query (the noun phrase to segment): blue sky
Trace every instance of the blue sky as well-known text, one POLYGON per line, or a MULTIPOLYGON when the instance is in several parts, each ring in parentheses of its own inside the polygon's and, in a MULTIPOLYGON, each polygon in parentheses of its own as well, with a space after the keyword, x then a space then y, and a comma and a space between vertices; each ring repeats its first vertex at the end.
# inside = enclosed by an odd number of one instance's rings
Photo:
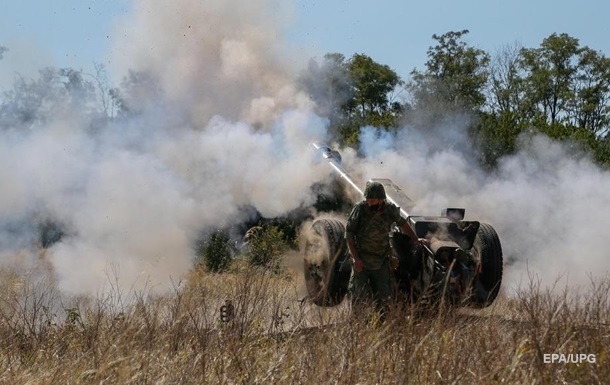
POLYGON ((428 47, 435 43, 431 35, 466 29, 470 31, 466 38, 469 43, 485 50, 492 54, 505 45, 518 42, 527 47, 538 47, 544 38, 555 32, 566 33, 580 40, 582 44, 610 55, 609 25, 610 21, 610 4, 600 0, 570 1, 554 0, 513 0, 509 1, 487 0, 433 0, 414 2, 394 0, 382 0, 374 2, 361 0, 345 1, 316 1, 300 2, 298 18, 293 34, 295 40, 312 45, 323 53, 335 49, 347 55, 357 52, 364 53, 404 74, 415 67, 423 68, 428 47))
MULTIPOLYGON (((466 39, 469 44, 482 48, 492 54, 505 45, 519 43, 527 47, 537 47, 544 38, 555 32, 568 34, 579 39, 582 44, 610 55, 609 23, 610 19, 610 4, 600 0, 563 1, 541 0, 514 0, 510 1, 486 0, 434 0, 415 2, 395 0, 379 0, 375 2, 360 0, 296 1, 294 3, 294 17, 287 22, 285 33, 290 45, 319 56, 329 52, 340 52, 348 57, 355 53, 364 53, 383 64, 387 64, 406 79, 413 68, 423 69, 427 48, 435 43, 431 35, 466 29, 471 30, 466 39)), ((0 86, 16 73, 29 73, 47 65, 68 66, 83 68, 107 61, 113 35, 113 24, 120 17, 129 13, 132 3, 128 0, 21 0, 17 1, 1 0, 0 25, 0 45, 9 48, 0 64, 0 86)))

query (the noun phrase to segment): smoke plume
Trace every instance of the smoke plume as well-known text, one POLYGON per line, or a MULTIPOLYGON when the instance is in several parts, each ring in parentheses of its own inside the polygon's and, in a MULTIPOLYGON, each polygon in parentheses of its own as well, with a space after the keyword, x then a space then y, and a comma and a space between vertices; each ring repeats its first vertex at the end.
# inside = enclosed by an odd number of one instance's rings
POLYGON ((113 50, 114 77, 137 76, 153 80, 132 90, 125 101, 138 117, 115 120, 98 130, 88 129, 86 120, 73 105, 60 106, 35 128, 11 127, 0 135, 0 176, 4 183, 0 196, 2 266, 43 272, 47 267, 57 280, 59 288, 69 294, 95 294, 117 286, 124 290, 150 290, 158 293, 172 288, 193 265, 193 246, 200 232, 246 221, 254 210, 266 217, 278 216, 315 201, 309 187, 327 174, 322 164, 316 164, 308 143, 325 137, 325 120, 312 113, 313 103, 293 85, 294 71, 282 60, 279 33, 282 17, 280 1, 196 1, 184 0, 170 3, 162 1, 135 1, 131 16, 115 25, 118 39, 113 50), (60 225, 64 232, 60 242, 51 244, 43 253, 34 247, 41 225, 49 221, 60 225))
POLYGON ((249 2, 238 0, 214 0, 210 1, 182 0, 174 2, 134 0, 134 13, 116 26, 118 39, 115 45, 115 70, 119 73, 134 69, 154 74, 172 105, 179 106, 181 113, 189 117, 196 126, 205 125, 212 116, 219 115, 231 120, 239 120, 254 124, 271 122, 287 108, 301 107, 310 108, 312 104, 307 97, 295 91, 292 81, 294 63, 289 63, 286 46, 282 40, 283 23, 290 15, 289 3, 276 0, 258 0, 249 2))

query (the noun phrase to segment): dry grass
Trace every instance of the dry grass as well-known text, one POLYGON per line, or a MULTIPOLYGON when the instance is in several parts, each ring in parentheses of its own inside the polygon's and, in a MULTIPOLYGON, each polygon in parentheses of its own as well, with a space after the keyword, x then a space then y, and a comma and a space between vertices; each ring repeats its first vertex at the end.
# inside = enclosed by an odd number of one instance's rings
POLYGON ((32 284, 7 273, 2 275, 0 306, 0 382, 8 384, 252 384, 260 383, 351 384, 501 384, 610 383, 608 348, 610 344, 610 280, 593 284, 585 296, 572 296, 542 290, 534 281, 515 298, 500 298, 492 308, 476 311, 448 311, 426 316, 418 315, 415 309, 396 306, 386 323, 381 325, 350 318, 348 306, 344 305, 334 309, 320 309, 299 300, 302 295, 300 273, 277 275, 244 269, 237 269, 230 273, 218 275, 196 270, 185 282, 177 284, 173 293, 162 297, 137 295, 127 304, 117 295, 109 294, 102 298, 61 299, 50 284, 32 284), (547 353, 596 354, 596 363, 545 363, 542 356, 547 353), (220 306, 229 299, 234 307, 234 318, 228 322, 220 322, 220 306))

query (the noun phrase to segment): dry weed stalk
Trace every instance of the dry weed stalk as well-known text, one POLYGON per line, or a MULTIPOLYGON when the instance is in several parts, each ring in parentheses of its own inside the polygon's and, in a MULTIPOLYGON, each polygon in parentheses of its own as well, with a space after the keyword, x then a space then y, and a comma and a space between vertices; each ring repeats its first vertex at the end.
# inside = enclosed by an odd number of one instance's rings
POLYGON ((300 299, 297 275, 278 275, 261 270, 237 269, 229 273, 217 274, 195 271, 185 282, 177 283, 171 293, 160 297, 139 293, 128 300, 118 291, 99 298, 61 298, 51 285, 26 283, 4 287, 0 299, 0 383, 21 384, 69 383, 74 384, 105 383, 125 384, 278 383, 426 384, 575 383, 601 384, 610 382, 610 368, 607 348, 610 344, 610 279, 592 282, 591 289, 578 293, 547 290, 534 280, 514 298, 500 298, 492 308, 469 313, 445 307, 433 314, 397 302, 385 323, 374 325, 367 320, 351 316, 348 303, 333 309, 320 309, 300 299), (544 353, 590 353, 596 355, 596 363, 549 364, 544 362, 544 353), (220 318, 220 308, 228 299, 233 305, 232 317, 223 323, 220 318))

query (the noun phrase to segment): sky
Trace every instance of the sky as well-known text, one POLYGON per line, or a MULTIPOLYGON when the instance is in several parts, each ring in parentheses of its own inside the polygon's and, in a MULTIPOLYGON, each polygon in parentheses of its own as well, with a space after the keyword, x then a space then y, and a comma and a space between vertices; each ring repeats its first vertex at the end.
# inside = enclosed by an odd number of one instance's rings
MULTIPOLYGON (((7 90, 16 75, 37 79, 37 70, 49 66, 91 70, 94 63, 106 65, 113 87, 131 70, 150 76, 131 84, 124 102, 139 113, 131 119, 110 120, 103 130, 91 129, 90 116, 76 100, 63 105, 64 99, 50 100, 28 112, 29 104, 8 104, 19 115, 45 113, 33 130, 28 119, 11 121, 0 137, 0 267, 46 270, 38 251, 32 249, 38 233, 33 223, 49 220, 64 226, 66 236, 46 249, 44 257, 64 291, 75 294, 94 293, 109 286, 109 274, 127 288, 168 290, 193 267, 193 245, 215 228, 236 228, 259 215, 271 219, 313 205, 317 197, 311 186, 328 183, 330 171, 311 150, 311 141, 329 140, 328 122, 296 82, 298 72, 311 58, 338 51, 347 57, 360 52, 396 70, 405 80, 413 68, 423 69, 433 34, 469 29, 468 43, 492 53, 508 44, 535 48, 552 33, 567 33, 588 47, 610 54, 606 19, 608 5, 584 1, 578 3, 539 2, 429 1, 412 4, 396 1, 339 1, 311 2, 276 0, 90 0, 44 1, 4 1, 0 15, 0 46, 5 47, 0 62, 0 90, 7 90)), ((505 271, 506 287, 515 286, 532 271, 551 282, 559 275, 569 276, 570 282, 587 285, 590 272, 608 274, 610 267, 605 244, 610 219, 602 207, 610 207, 610 174, 585 157, 575 155, 570 145, 534 135, 521 137, 514 154, 502 159, 492 175, 477 167, 467 133, 468 121, 458 115, 425 132, 409 126, 392 133, 362 127, 360 157, 352 148, 340 148, 346 166, 358 179, 390 178, 418 203, 413 214, 435 215, 446 207, 466 207, 467 217, 492 224, 501 237, 506 259, 514 262, 505 271)))
MULTIPOLYGON (((383 0, 372 2, 363 0, 295 1, 283 3, 288 5, 281 31, 290 47, 302 63, 294 64, 304 66, 308 57, 320 57, 329 52, 339 52, 348 57, 356 53, 367 54, 379 63, 388 65, 407 81, 412 69, 424 69, 427 49, 435 43, 431 35, 467 29, 471 32, 464 39, 470 44, 493 54, 504 46, 517 43, 530 48, 539 46, 543 39, 553 33, 566 33, 580 40, 581 44, 609 55, 610 48, 608 16, 610 5, 602 0, 566 1, 539 0, 487 1, 466 0, 462 1, 438 0, 411 2, 396 0, 383 0)), ((128 0, 62 0, 50 1, 24 0, 18 1, 2 0, 0 19, 0 45, 9 48, 0 64, 0 86, 6 86, 17 73, 28 76, 44 66, 52 65, 90 70, 92 63, 103 63, 111 67, 111 62, 117 59, 112 47, 125 31, 117 27, 117 21, 129 16, 133 4, 128 0)))

